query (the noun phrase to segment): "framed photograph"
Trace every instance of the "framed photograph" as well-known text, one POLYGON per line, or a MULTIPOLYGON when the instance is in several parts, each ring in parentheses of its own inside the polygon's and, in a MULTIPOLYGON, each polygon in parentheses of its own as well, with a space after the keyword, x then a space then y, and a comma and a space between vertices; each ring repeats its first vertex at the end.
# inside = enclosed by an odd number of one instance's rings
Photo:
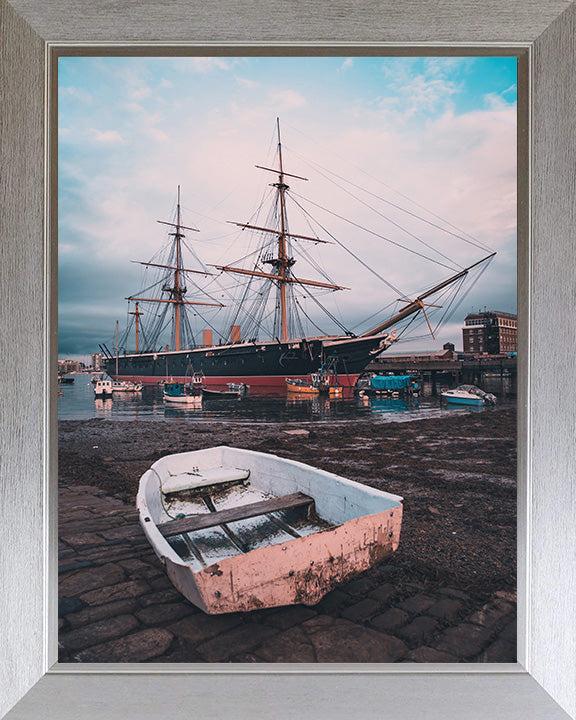
POLYGON ((519 129, 528 125, 526 113, 517 121, 517 102, 525 109, 528 80, 525 52, 422 56, 385 54, 265 56, 248 48, 242 57, 181 51, 161 57, 68 54, 65 48, 55 51, 52 66, 58 77, 58 177, 59 663, 116 662, 197 663, 516 663, 517 158, 519 129))
MULTIPOLYGON (((89 11, 61 1, 47 9, 1 0, 2 94, 3 120, 0 129, 3 176, 2 189, 2 370, 6 412, 2 414, 2 569, 3 645, 0 711, 9 718, 82 717, 188 717, 191 709, 207 717, 270 717, 288 708, 296 717, 349 716, 381 717, 383 703, 389 703, 400 720, 419 717, 425 706, 428 718, 576 718, 574 686, 576 633, 571 604, 575 585, 572 470, 574 410, 562 388, 571 387, 573 334, 569 291, 575 280, 568 239, 573 231, 573 150, 571 125, 574 5, 564 2, 491 8, 456 2, 438 9, 433 29, 422 3, 409 4, 400 11, 387 5, 315 9, 314 17, 297 17, 271 2, 264 8, 270 25, 262 25, 262 6, 228 6, 216 16, 184 2, 167 8, 114 7, 114 18, 92 3, 89 11), (227 665, 181 662, 136 664, 89 657, 78 666, 58 664, 56 593, 57 574, 56 423, 57 294, 55 205, 58 182, 55 164, 46 160, 56 157, 54 64, 57 53, 82 56, 90 48, 105 57, 113 47, 122 57, 178 55, 178 48, 194 47, 196 57, 244 57, 243 48, 275 57, 327 55, 345 59, 386 54, 416 58, 419 44, 425 56, 443 57, 458 48, 463 56, 517 57, 530 83, 519 99, 521 116, 530 118, 519 130, 518 292, 520 325, 518 393, 519 440, 518 661, 514 663, 382 663, 344 658, 339 662, 258 664, 258 660, 239 657, 227 665), (256 25, 265 33, 263 38, 253 37, 256 25)), ((115 348, 102 350, 108 365, 128 363, 117 338, 115 348)), ((105 143, 122 141, 95 127, 93 136, 105 143)), ((176 227, 176 241, 182 228, 178 198, 176 218, 161 218, 176 227)), ((277 330, 281 346, 286 331, 280 313, 277 330)), ((284 171, 273 188, 283 195, 284 171)), ((281 146, 278 124, 275 145, 281 146)))

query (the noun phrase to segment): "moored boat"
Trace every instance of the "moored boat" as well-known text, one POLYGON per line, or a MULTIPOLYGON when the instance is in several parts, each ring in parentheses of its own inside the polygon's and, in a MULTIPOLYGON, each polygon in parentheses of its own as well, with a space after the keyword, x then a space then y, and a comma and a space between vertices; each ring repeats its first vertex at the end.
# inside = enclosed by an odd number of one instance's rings
POLYGON ((112 386, 113 392, 137 392, 142 391, 143 387, 142 383, 137 383, 129 381, 113 381, 112 386))
POLYGON ((209 388, 203 387, 202 392, 203 396, 215 399, 238 399, 243 397, 249 392, 249 387, 244 383, 227 383, 225 391, 224 389, 209 388))
POLYGON ((193 379, 193 382, 187 382, 171 381, 163 383, 163 398, 165 402, 185 404, 201 403, 202 399, 202 385, 200 379, 193 379))
POLYGON ((411 375, 395 375, 391 373, 386 375, 375 375, 361 378, 357 384, 356 388, 360 396, 366 395, 375 396, 390 396, 394 397, 419 395, 419 380, 411 375))
POLYGON ((102 377, 96 380, 94 387, 94 394, 96 398, 112 397, 113 392, 112 387, 113 381, 109 378, 102 377))
POLYGON ((194 604, 210 614, 244 611, 293 604, 314 604, 335 587, 380 562, 398 547, 402 516, 402 498, 298 462, 259 452, 222 446, 167 456, 155 462, 140 480, 137 503, 142 528, 175 587, 194 604))
POLYGON ((304 394, 315 395, 319 395, 319 388, 307 380, 295 378, 286 378, 286 389, 288 393, 304 394))
POLYGON ((288 393, 316 395, 323 394, 334 398, 339 397, 343 394, 343 388, 338 379, 336 368, 336 358, 331 358, 324 363, 317 372, 310 375, 309 379, 289 378, 286 379, 286 388, 288 393))
POLYGON ((496 403, 496 398, 492 393, 488 393, 473 385, 461 385, 454 389, 442 392, 441 395, 450 403, 454 404, 478 406, 493 405, 496 403))

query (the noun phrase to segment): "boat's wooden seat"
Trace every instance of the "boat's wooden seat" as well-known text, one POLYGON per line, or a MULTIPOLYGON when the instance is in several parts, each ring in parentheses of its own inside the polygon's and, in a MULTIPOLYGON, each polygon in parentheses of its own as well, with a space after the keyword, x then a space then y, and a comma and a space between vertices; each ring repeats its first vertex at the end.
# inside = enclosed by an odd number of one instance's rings
POLYGON ((248 470, 230 467, 218 467, 216 468, 204 469, 172 475, 166 478, 162 479, 161 490, 164 495, 166 495, 188 490, 237 481, 243 481, 249 478, 250 471, 248 470))
POLYGON ((214 512, 210 512, 174 520, 158 525, 159 529, 163 536, 170 537, 184 533, 207 528, 291 508, 310 506, 314 503, 313 498, 302 493, 298 492, 292 494, 214 512))

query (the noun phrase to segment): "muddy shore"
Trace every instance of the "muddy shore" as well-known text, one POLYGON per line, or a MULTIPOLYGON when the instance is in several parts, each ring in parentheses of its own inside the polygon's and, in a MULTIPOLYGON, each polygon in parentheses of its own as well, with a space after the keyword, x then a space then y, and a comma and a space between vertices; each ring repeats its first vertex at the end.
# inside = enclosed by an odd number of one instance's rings
POLYGON ((514 591, 516 579, 516 412, 506 408, 495 408, 487 411, 419 421, 382 423, 353 421, 324 424, 263 424, 132 421, 118 422, 98 419, 82 421, 59 421, 59 483, 62 488, 90 485, 133 506, 141 474, 162 455, 224 444, 272 453, 298 460, 402 496, 405 504, 400 545, 390 563, 394 569, 396 585, 416 584, 424 588, 446 585, 462 591, 480 603, 498 591, 514 591), (290 434, 295 430, 305 430, 308 434, 290 434))

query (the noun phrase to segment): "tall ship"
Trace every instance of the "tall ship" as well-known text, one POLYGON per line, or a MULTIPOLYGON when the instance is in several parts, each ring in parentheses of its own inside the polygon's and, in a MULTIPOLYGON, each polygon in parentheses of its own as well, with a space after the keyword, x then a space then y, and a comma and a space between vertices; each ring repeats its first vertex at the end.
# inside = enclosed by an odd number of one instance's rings
POLYGON ((302 246, 340 243, 328 232, 330 238, 291 232, 287 209, 290 188, 287 181, 307 179, 285 171, 279 121, 277 119, 275 167, 255 166, 274 175, 270 209, 263 224, 235 221, 231 223, 259 237, 257 248, 239 261, 228 264, 203 264, 185 237, 199 229, 183 225, 179 186, 175 215, 170 222, 158 221, 170 227, 169 238, 164 255, 152 258, 158 262, 134 261, 159 274, 143 290, 126 298, 135 309, 129 312, 132 318, 121 343, 111 350, 104 342, 100 346, 105 370, 112 378, 152 385, 168 379, 183 382, 201 374, 206 388, 223 388, 229 383, 245 383, 252 391, 285 390, 287 378, 305 380, 328 364, 343 387, 353 388, 368 364, 398 340, 397 331, 417 316, 424 319, 429 330, 433 332, 426 309, 442 307, 432 300, 439 297, 450 307, 454 307, 455 293, 461 290, 472 271, 486 266, 496 253, 489 254, 470 265, 459 269, 414 297, 400 296, 394 313, 387 317, 373 318, 372 327, 357 333, 349 330, 327 309, 327 315, 339 330, 333 334, 305 333, 302 317, 320 331, 320 327, 305 308, 323 309, 314 293, 331 294, 349 289, 332 281, 317 263, 311 263, 317 277, 303 278, 296 270, 298 250, 310 260, 310 255, 302 246), (222 277, 239 279, 236 295, 220 281, 222 277), (194 331, 189 317, 191 309, 196 318, 201 315, 205 328, 194 331), (223 330, 211 316, 226 310, 227 323, 223 330), (170 342, 159 341, 169 328, 170 342), (128 336, 135 345, 134 349, 128 349, 128 336))

